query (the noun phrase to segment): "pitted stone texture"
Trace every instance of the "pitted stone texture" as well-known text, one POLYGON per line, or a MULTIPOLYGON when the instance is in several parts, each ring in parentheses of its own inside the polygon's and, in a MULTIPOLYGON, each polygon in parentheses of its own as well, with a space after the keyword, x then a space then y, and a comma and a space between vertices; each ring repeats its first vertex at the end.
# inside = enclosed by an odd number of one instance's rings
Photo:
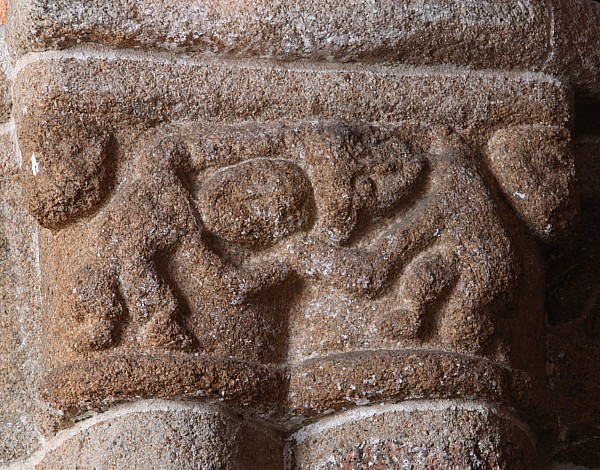
POLYGON ((16 150, 14 145, 12 133, 4 133, 0 135, 0 178, 1 178, 7 181, 18 176, 20 163, 19 163, 16 150))
MULTIPOLYGON (((112 347, 121 351, 162 348, 201 351, 206 354, 263 362, 285 362, 288 348, 293 360, 359 349, 389 349, 424 346, 466 353, 483 353, 507 362, 510 348, 495 324, 518 298, 518 237, 502 221, 503 209, 487 189, 476 163, 478 157, 450 130, 406 125, 388 128, 337 123, 201 128, 194 125, 156 130, 156 142, 145 136, 133 150, 118 190, 93 219, 70 225, 49 238, 44 265, 49 290, 46 297, 57 316, 48 316, 49 339, 60 332, 73 331, 72 347, 79 355, 112 347), (247 221, 265 217, 264 206, 258 206, 247 183, 282 169, 291 170, 300 183, 272 188, 264 194, 276 208, 298 198, 299 215, 268 214, 265 228, 247 221), (239 206, 211 188, 227 174, 242 170, 259 171, 222 190, 239 189, 248 206, 239 206), (317 323, 320 333, 311 326, 318 303, 323 319, 317 323), (250 247, 242 232, 232 237, 232 230, 253 230, 250 247), (221 206, 221 226, 210 212, 221 206), (338 343, 340 326, 349 338, 338 343), (375 330, 362 327, 364 321, 373 323, 375 330), (205 198, 219 197, 218 204, 205 198), (334 315, 342 307, 345 315, 334 315), (294 218, 305 219, 299 226, 294 218)), ((70 174, 50 174, 48 181, 59 188, 74 181, 70 174)), ((555 188, 555 180, 541 177, 547 188, 555 188)), ((544 141, 545 133, 534 128, 530 132, 544 141)), ((34 175, 32 181, 44 188, 47 182, 34 175)), ((69 208, 69 192, 59 204, 69 208)), ((557 149, 566 161, 570 157, 563 147, 557 149)), ((270 177, 281 186, 283 175, 270 177)), ((66 351, 50 355, 67 359, 66 351)))
POLYGON ((109 59, 90 53, 85 60, 78 55, 37 61, 20 70, 15 83, 15 116, 19 129, 19 138, 24 144, 23 155, 25 174, 31 174, 31 153, 38 155, 40 170, 44 168, 43 141, 31 142, 37 133, 37 128, 60 123, 67 129, 87 124, 99 130, 122 132, 129 141, 135 139, 140 128, 154 127, 161 123, 184 121, 199 121, 214 123, 288 121, 319 119, 370 122, 390 122, 411 121, 441 124, 460 128, 483 145, 494 130, 505 127, 534 124, 565 126, 573 120, 570 92, 564 85, 549 76, 538 74, 509 74, 441 69, 417 69, 376 66, 369 69, 353 65, 323 66, 300 64, 288 69, 268 63, 242 63, 235 61, 211 61, 172 63, 163 60, 141 61, 137 58, 109 59))
POLYGON ((11 67, 5 39, 5 27, 2 26, 3 20, 3 15, 5 14, 6 2, 0 2, 0 123, 4 123, 8 121, 10 117, 12 101, 11 96, 11 81, 9 77, 11 73, 11 67))
POLYGON ((500 185, 518 214, 524 219, 532 232, 542 239, 552 240, 559 234, 565 236, 578 210, 578 194, 575 188, 575 171, 574 160, 571 153, 569 134, 563 129, 538 129, 531 126, 526 128, 516 128, 500 130, 489 141, 490 167, 497 177, 500 185))
MULTIPOLYGON (((515 134, 515 141, 534 140, 570 162, 566 146, 556 142, 572 118, 568 91, 548 76, 376 67, 368 71, 353 65, 339 67, 299 65, 290 71, 267 63, 150 61, 70 57, 68 53, 25 66, 17 74, 15 111, 30 209, 47 228, 41 239, 41 259, 47 306, 44 366, 48 373, 42 396, 70 417, 101 402, 139 396, 206 396, 245 406, 277 422, 316 417, 328 410, 391 398, 452 397, 474 393, 523 408, 539 399, 542 386, 542 281, 538 252, 526 230, 539 211, 522 205, 520 222, 495 183, 521 170, 528 178, 537 168, 525 165, 520 145, 501 147, 517 166, 488 168, 491 137, 515 134), (412 386, 403 385, 404 377, 375 377, 386 386, 379 398, 361 359, 390 371, 406 359, 412 386), (339 363, 347 359, 349 370, 361 370, 360 385, 347 376, 332 385, 339 363), (509 366, 524 372, 515 385, 504 379, 509 366), (468 360, 477 362, 472 375, 459 372, 468 360), (431 364, 441 374, 429 376, 419 364, 431 364), (488 373, 489 388, 477 386, 488 373), (457 353, 458 370, 447 353, 457 353), (345 388, 353 385, 362 391, 354 395, 345 388)), ((572 199, 569 171, 563 179, 541 172, 538 179, 559 198, 551 203, 568 206, 572 199)))
POLYGON ((212 406, 200 406, 152 401, 144 402, 92 418, 93 423, 84 422, 49 443, 49 449, 38 462, 31 462, 26 468, 48 470, 77 468, 82 469, 121 469, 144 470, 148 469, 165 470, 185 470, 194 468, 208 470, 278 470, 282 468, 284 455, 283 441, 277 433, 246 420, 242 420, 224 409, 212 406))
MULTIPOLYGON (((46 253, 53 260, 44 267, 52 288, 47 297, 57 313, 47 331, 73 331, 73 348, 83 353, 115 346, 193 350, 209 354, 263 362, 284 362, 289 348, 292 360, 359 349, 422 345, 467 353, 481 353, 486 348, 500 360, 509 347, 495 329, 495 319, 509 309, 520 273, 515 256, 518 244, 503 225, 499 208, 478 173, 475 154, 449 131, 405 126, 389 128, 333 123, 255 127, 230 127, 196 130, 194 125, 157 131, 157 142, 142 138, 119 190, 92 221, 56 232, 46 253), (253 185, 265 185, 257 201, 253 185), (312 326, 316 308, 324 318, 312 326), (338 343, 340 326, 348 339, 338 343), (365 330, 363 321, 372 322, 375 330, 365 330), (238 182, 230 179, 240 171, 245 172, 238 182), (346 315, 334 315, 341 307, 346 315), (498 344, 487 346, 494 336, 498 344), (278 291, 287 291, 279 300, 278 291)), ((74 178, 50 173, 49 180, 59 189, 74 178)), ((544 186, 554 189, 557 182, 542 175, 544 186)), ((39 174, 32 178, 43 189, 47 183, 39 174)), ((556 150, 567 162, 570 156, 563 147, 556 150)), ((545 142, 545 134, 532 129, 531 133, 545 142)), ((60 203, 69 208, 69 192, 60 203)), ((561 185, 554 193, 568 192, 561 185)))
POLYGON ((351 66, 333 69, 298 68, 287 70, 263 63, 264 67, 231 63, 198 63, 194 65, 171 65, 158 62, 141 63, 136 60, 81 60, 66 58, 39 62, 27 67, 19 73, 15 89, 17 101, 15 107, 29 207, 42 223, 50 227, 60 226, 71 215, 85 215, 94 210, 110 188, 117 140, 123 152, 143 130, 162 122, 198 120, 212 122, 229 122, 255 120, 341 119, 346 121, 393 122, 408 120, 453 125, 459 122, 466 135, 483 145, 495 129, 534 123, 563 126, 571 120, 568 91, 557 82, 545 76, 460 73, 383 68, 367 71, 351 66), (55 185, 61 176, 70 182, 55 185))
POLYGON ((25 166, 32 172, 24 178, 27 204, 32 214, 39 219, 45 220, 46 227, 58 227, 68 217, 72 218, 86 213, 93 209, 99 195, 111 189, 107 174, 111 171, 109 158, 111 142, 108 134, 87 124, 79 124, 75 127, 65 126, 63 122, 53 122, 32 130, 31 137, 40 143, 39 147, 27 153, 28 162, 25 166), (54 182, 62 178, 68 180, 69 184, 57 186, 54 182), (53 154, 54 158, 47 158, 48 153, 53 154), (33 178, 36 188, 31 187, 33 178), (51 141, 52 148, 48 145, 51 141))
POLYGON ((381 409, 368 407, 350 413, 337 415, 298 431, 292 438, 294 469, 347 469, 370 468, 378 469, 405 468, 428 470, 483 468, 493 470, 507 469, 526 470, 541 468, 538 464, 535 447, 522 424, 483 405, 429 403, 409 403, 394 408, 393 404, 381 409))
POLYGON ((7 0, 0 0, 0 25, 2 25, 6 22, 7 10, 8 7, 7 0))
POLYGON ((475 358, 439 352, 410 351, 377 351, 338 355, 286 367, 259 366, 237 361, 196 356, 148 355, 106 356, 96 361, 79 362, 56 370, 48 376, 41 397, 55 408, 64 411, 65 423, 90 409, 104 408, 112 402, 137 397, 155 397, 170 398, 185 395, 190 397, 222 401, 233 406, 242 406, 247 413, 292 429, 329 413, 381 402, 428 398, 457 398, 471 396, 516 407, 521 415, 537 429, 544 430, 554 423, 550 403, 543 381, 533 379, 525 373, 501 366, 484 358, 475 358))
POLYGON ((600 99, 600 47, 598 47, 598 37, 600 37, 600 3, 592 1, 553 0, 553 50, 548 57, 548 62, 544 70, 551 74, 560 76, 573 84, 577 92, 600 99))
MULTIPOLYGON (((538 432, 552 426, 542 370, 542 263, 531 233, 546 243, 565 231, 576 211, 572 158, 568 146, 572 112, 570 91, 549 76, 521 71, 549 71, 574 87, 578 96, 599 94, 598 4, 579 0, 472 1, 464 0, 349 2, 264 0, 252 2, 13 0, 9 36, 17 67, 15 119, 22 151, 26 205, 45 228, 41 241, 41 267, 46 303, 42 317, 22 292, 3 301, 1 346, 12 354, 0 357, 0 400, 11 413, 0 414, 0 425, 15 429, 2 451, 11 459, 33 449, 36 439, 21 402, 32 402, 27 388, 43 374, 42 398, 68 419, 79 419, 82 412, 140 396, 195 397, 224 401, 289 429, 332 412, 382 401, 473 396, 511 406, 538 432), (380 66, 382 62, 434 66, 420 69, 380 66), (43 344, 42 357, 29 349, 31 336, 43 344), (21 349, 29 356, 28 369, 19 364, 21 349), (34 52, 74 47, 70 52, 34 52), (294 61, 293 69, 272 60, 294 61)), ((395 466, 403 457, 427 468, 449 467, 535 468, 534 448, 515 418, 499 411, 462 407, 392 413, 315 431, 320 442, 297 451, 297 465, 324 467, 395 466)), ((45 455, 41 468, 92 466, 101 455, 123 467, 173 466, 282 468, 280 437, 218 410, 165 407, 98 419, 45 455), (155 441, 152 453, 125 454, 140 434, 155 441), (176 442, 198 451, 189 462, 176 442)), ((588 260, 565 274, 564 298, 548 297, 555 329, 565 336, 550 340, 557 394, 564 397, 596 373, 595 296, 571 286, 597 270, 588 260), (573 363, 585 364, 577 375, 565 373, 573 363), (576 297, 571 311, 562 304, 576 297)), ((597 421, 585 418, 597 403, 559 406, 563 428, 558 458, 594 462, 597 421)), ((21 225, 6 230, 6 240, 31 257, 31 220, 17 217, 21 225)), ((5 279, 24 267, 24 275, 37 280, 39 275, 11 249, 5 279)), ((0 121, 7 121, 10 111, 8 73, 0 74, 0 121)), ((20 163, 8 149, 0 174, 13 178, 20 163)), ((6 201, 17 200, 21 182, 10 179, 6 201)))
MULTIPOLYGON (((35 409, 32 390, 35 379, 36 352, 28 336, 36 311, 36 295, 40 286, 36 286, 37 274, 35 263, 34 238, 35 223, 24 208, 21 193, 21 185, 18 177, 12 170, 5 167, 6 173, 0 175, 0 466, 33 451, 39 443, 37 434, 34 428, 35 409)), ((12 141, 8 135, 0 135, 0 154, 8 159, 14 156, 12 141)))
POLYGON ((15 58, 31 51, 61 49, 85 42, 98 43, 112 47, 175 51, 232 57, 253 57, 289 60, 392 62, 415 65, 455 65, 489 69, 544 71, 561 76, 585 93, 598 95, 600 91, 598 76, 600 57, 596 45, 599 32, 600 5, 590 0, 529 0, 516 3, 501 3, 488 0, 476 2, 465 0, 405 1, 400 3, 389 0, 374 2, 355 0, 348 2, 328 2, 277 0, 263 0, 255 2, 224 2, 213 0, 198 5, 189 0, 167 1, 146 0, 142 2, 127 0, 117 2, 72 0, 14 0, 10 10, 9 37, 15 58))
POLYGON ((184 51, 245 57, 249 56, 290 60, 306 58, 320 60, 381 62, 394 61, 416 64, 455 64, 486 68, 534 68, 544 60, 549 42, 549 13, 545 1, 527 0, 515 4, 483 0, 476 2, 463 0, 407 1, 399 2, 391 0, 367 2, 361 0, 317 2, 310 0, 265 0, 246 2, 210 0, 200 4, 190 0, 147 0, 141 1, 121 0, 117 2, 70 0, 59 1, 15 0, 11 9, 10 34, 15 56, 34 50, 65 48, 85 40, 118 48, 129 47, 184 51))
POLYGON ((301 167, 293 163, 280 160, 259 158, 217 172, 206 180, 200 190, 198 201, 202 219, 208 231, 219 235, 223 240, 246 246, 259 246, 271 245, 297 232, 308 228, 310 222, 312 193, 310 182, 301 167))

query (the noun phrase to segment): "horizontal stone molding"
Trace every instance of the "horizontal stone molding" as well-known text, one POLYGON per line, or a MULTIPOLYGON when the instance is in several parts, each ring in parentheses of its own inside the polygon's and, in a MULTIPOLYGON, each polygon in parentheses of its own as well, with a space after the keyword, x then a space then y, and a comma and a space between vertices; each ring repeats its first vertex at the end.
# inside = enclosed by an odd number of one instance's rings
POLYGON ((391 60, 425 63, 454 63, 503 67, 525 66, 542 61, 547 52, 549 15, 546 1, 528 0, 518 3, 490 1, 438 0, 424 3, 418 0, 365 2, 361 0, 346 2, 323 2, 279 0, 264 0, 252 2, 227 2, 211 0, 200 3, 192 1, 128 1, 108 2, 104 0, 84 1, 57 1, 21 0, 11 5, 11 38, 15 56, 29 51, 68 47, 81 41, 95 42, 116 47, 137 47, 157 49, 202 52, 221 55, 251 56, 289 60, 304 58, 345 61, 354 60, 386 61, 391 60))
POLYGON ((133 48, 236 57, 255 57, 288 61, 301 60, 346 62, 357 61, 372 63, 389 62, 417 65, 434 65, 449 64, 485 69, 545 71, 562 76, 586 93, 598 94, 600 90, 598 75, 600 56, 595 40, 600 34, 600 5, 591 0, 531 0, 516 2, 501 1, 439 0, 425 2, 417 0, 367 2, 360 0, 339 3, 283 0, 264 0, 252 2, 226 2, 211 0, 206 2, 155 0, 108 2, 104 0, 87 1, 83 0, 17 0, 10 5, 9 39, 14 58, 36 51, 68 48, 83 42, 101 44, 115 48, 133 48))
POLYGON ((91 49, 77 52, 49 53, 17 64, 15 82, 15 117, 21 134, 24 123, 39 126, 54 120, 72 119, 80 114, 109 128, 130 132, 171 121, 231 122, 326 119, 371 122, 392 122, 409 121, 451 125, 483 144, 498 127, 537 124, 567 126, 573 119, 571 92, 557 80, 545 74, 484 72, 444 67, 418 67, 374 66, 367 69, 351 64, 296 64, 292 69, 262 61, 249 62, 179 59, 173 56, 139 54, 132 50, 128 53, 91 49))
POLYGON ((171 398, 184 397, 197 400, 223 402, 233 407, 242 407, 256 417, 293 429, 336 411, 358 408, 371 404, 419 399, 450 399, 471 396, 512 407, 535 428, 545 428, 553 422, 543 386, 524 373, 479 357, 435 351, 406 350, 402 351, 363 351, 310 360, 290 366, 254 364, 229 358, 219 358, 196 355, 164 355, 150 354, 107 356, 100 359, 76 363, 55 370, 46 377, 41 396, 52 406, 66 412, 65 418, 72 418, 89 409, 102 409, 112 403, 139 398, 171 398))

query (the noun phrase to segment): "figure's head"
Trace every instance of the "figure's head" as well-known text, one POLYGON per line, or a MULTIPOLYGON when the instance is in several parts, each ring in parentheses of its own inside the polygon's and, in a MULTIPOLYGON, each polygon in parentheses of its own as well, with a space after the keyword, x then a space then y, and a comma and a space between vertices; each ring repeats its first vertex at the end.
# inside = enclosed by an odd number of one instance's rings
POLYGON ((300 230, 305 230, 309 227, 312 213, 313 201, 311 184, 304 172, 299 166, 289 161, 276 159, 254 159, 221 169, 206 178, 202 185, 198 198, 198 207, 206 229, 227 241, 246 246, 270 246, 300 230))

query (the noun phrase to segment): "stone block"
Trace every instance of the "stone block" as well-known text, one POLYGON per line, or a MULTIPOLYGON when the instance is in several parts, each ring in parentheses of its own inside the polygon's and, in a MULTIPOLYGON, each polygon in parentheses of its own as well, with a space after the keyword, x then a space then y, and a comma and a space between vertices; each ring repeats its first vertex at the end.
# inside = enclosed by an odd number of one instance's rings
POLYGON ((530 132, 559 132, 572 116, 567 91, 548 76, 423 71, 389 67, 367 72, 356 67, 288 70, 268 64, 243 67, 235 63, 146 64, 135 60, 66 57, 33 63, 20 71, 16 82, 17 126, 24 163, 27 205, 43 224, 54 230, 42 233, 41 254, 47 314, 42 321, 45 377, 43 398, 70 417, 108 401, 142 396, 218 398, 281 423, 315 418, 328 410, 387 400, 474 394, 516 406, 541 427, 548 425, 540 376, 541 344, 519 335, 542 330, 536 251, 518 231, 504 226, 505 208, 489 192, 478 166, 486 160, 486 143, 498 129, 515 129, 535 123, 530 132), (271 213, 267 198, 207 205, 208 187, 226 184, 223 194, 262 192, 290 174, 296 183, 268 192, 276 200, 271 213), (483 312, 493 302, 495 311, 530 311, 516 320, 507 336, 499 315, 483 312), (497 359, 501 365, 465 358, 454 362, 448 351, 497 359), (260 175, 272 175, 257 188, 236 185, 236 177, 247 182, 260 175), (514 288, 521 268, 528 272, 528 290, 514 288), (197 237, 196 210, 207 230, 205 239, 197 237), (396 272, 406 263, 407 275, 399 282, 396 272), (510 377, 510 364, 527 372, 510 377), (446 129, 453 122, 463 137, 446 129), (422 348, 415 355, 401 350, 422 348), (370 247, 369 238, 383 241, 370 247), (345 370, 360 371, 358 379, 345 370), (385 260, 376 265, 378 251, 385 260))
POLYGON ((13 137, 11 133, 0 134, 0 176, 4 181, 8 181, 12 178, 18 176, 20 163, 17 154, 13 141, 13 137))
POLYGON ((292 436, 292 444, 295 469, 306 469, 371 468, 378 469, 407 468, 423 470, 456 468, 465 469, 485 468, 497 470, 504 469, 527 470, 539 468, 535 454, 534 445, 525 425, 507 413, 484 404, 460 402, 407 402, 401 405, 389 405, 378 407, 367 407, 326 419, 319 423, 302 428, 292 436))
POLYGON ((368 403, 425 398, 447 400, 471 395, 515 408, 537 432, 544 432, 553 422, 544 383, 541 256, 531 234, 545 241, 552 237, 544 231, 551 222, 560 234, 577 211, 568 128, 573 116, 570 93, 560 82, 541 74, 506 74, 381 66, 369 70, 353 65, 285 68, 268 62, 190 60, 174 63, 66 52, 18 67, 15 83, 15 120, 22 155, 26 205, 43 226, 40 247, 45 316, 40 320, 44 370, 41 397, 71 423, 84 412, 138 397, 189 398, 222 401, 250 415, 287 428, 368 403), (523 187, 528 185, 528 200, 514 197, 523 187))
POLYGON ((534 0, 503 2, 461 0, 316 2, 307 0, 205 1, 12 0, 8 15, 7 35, 12 64, 0 37, 0 276, 0 460, 29 468, 450 468, 544 468, 558 433, 557 459, 594 464, 597 394, 592 381, 597 370, 595 252, 581 247, 596 243, 596 136, 570 138, 573 131, 595 134, 600 60, 593 37, 599 33, 600 5, 592 1, 534 0), (580 188, 584 213, 578 220, 580 188))
POLYGON ((592 0, 527 0, 515 4, 490 1, 446 0, 422 1, 332 2, 265 0, 257 2, 224 2, 212 0, 199 5, 192 1, 123 0, 109 3, 103 0, 86 1, 13 0, 8 27, 12 52, 15 59, 29 52, 68 48, 88 43, 123 49, 176 51, 190 54, 245 58, 264 58, 288 61, 306 60, 336 62, 392 62, 415 65, 452 65, 487 69, 543 71, 560 75, 579 90, 598 97, 600 86, 597 78, 600 59, 594 42, 599 33, 600 6, 592 0))
POLYGON ((353 61, 382 62, 392 61, 419 65, 430 64, 466 65, 483 68, 531 68, 542 63, 547 53, 549 37, 549 13, 546 1, 528 0, 515 4, 491 1, 437 0, 424 3, 418 0, 365 2, 361 0, 317 2, 313 1, 267 0, 244 2, 205 1, 201 5, 193 1, 121 0, 117 2, 72 0, 67 1, 13 0, 9 30, 11 45, 15 57, 31 51, 72 47, 83 42, 92 42, 114 47, 198 53, 234 57, 257 57, 284 60, 308 59, 341 62, 353 61))
POLYGON ((5 38, 5 26, 2 26, 5 20, 6 10, 6 2, 0 2, 0 124, 6 123, 10 118, 12 102, 11 96, 12 94, 12 86, 10 76, 12 71, 5 38))
POLYGON ((242 420, 232 412, 217 406, 162 402, 154 400, 117 408, 107 413, 91 418, 72 429, 62 433, 48 446, 47 450, 30 460, 25 466, 39 470, 65 468, 95 469, 126 468, 134 470, 161 469, 183 470, 194 468, 208 470, 275 470, 283 468, 284 443, 277 432, 246 420, 242 420))
MULTIPOLYGON (((17 176, 0 176, 0 259, 0 435, 0 465, 7 463, 14 459, 24 456, 36 449, 39 439, 34 425, 35 409, 32 390, 33 382, 31 374, 34 368, 30 366, 37 356, 26 338, 27 327, 33 319, 36 301, 34 284, 37 278, 37 270, 34 263, 33 240, 32 236, 34 223, 24 208, 21 196, 21 185, 17 176)), ((1 150, 11 152, 12 141, 1 135, 0 141, 8 142, 10 146, 1 150)))

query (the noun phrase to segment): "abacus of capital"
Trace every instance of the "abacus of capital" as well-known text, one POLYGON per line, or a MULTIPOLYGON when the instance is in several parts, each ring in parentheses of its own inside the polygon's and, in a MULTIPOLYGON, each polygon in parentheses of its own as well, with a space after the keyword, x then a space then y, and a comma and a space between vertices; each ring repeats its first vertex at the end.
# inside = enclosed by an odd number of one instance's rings
POLYGON ((562 464, 600 465, 600 340, 598 212, 600 168, 600 3, 591 0, 435 1, 193 0, 11 0, 2 36, 0 219, 0 463, 8 468, 321 469, 399 468, 422 469, 543 469, 562 464))

